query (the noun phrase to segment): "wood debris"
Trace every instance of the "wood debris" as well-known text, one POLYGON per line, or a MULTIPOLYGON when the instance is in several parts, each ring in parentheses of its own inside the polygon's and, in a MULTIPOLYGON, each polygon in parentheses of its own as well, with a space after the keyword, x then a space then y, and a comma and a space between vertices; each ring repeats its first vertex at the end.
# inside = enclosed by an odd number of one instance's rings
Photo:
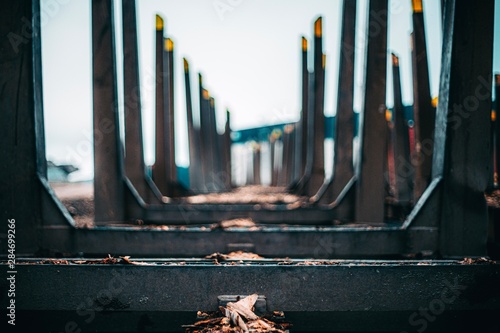
POLYGON ((252 309, 259 295, 255 294, 251 295, 246 297, 235 303, 231 302, 227 303, 227 309, 230 309, 231 311, 235 311, 239 314, 250 320, 255 320, 259 318, 252 312, 252 309))
POLYGON ((130 260, 130 256, 121 256, 116 258, 108 254, 108 257, 101 259, 70 260, 62 259, 45 259, 40 261, 40 264, 66 265, 74 264, 79 265, 85 264, 90 265, 97 265, 101 264, 106 265, 120 264, 141 265, 156 265, 153 263, 138 262, 130 260))
POLYGON ((487 205, 490 207, 498 209, 500 208, 500 190, 496 189, 498 190, 495 190, 490 193, 485 193, 485 197, 487 205))
POLYGON ((209 259, 213 259, 219 262, 219 261, 232 260, 247 260, 264 259, 263 257, 257 254, 250 252, 238 251, 234 251, 227 254, 222 254, 218 252, 209 255, 204 258, 209 259))
POLYGON ((239 218, 237 219, 225 220, 220 222, 219 225, 222 229, 235 228, 248 228, 257 227, 255 222, 252 219, 248 218, 239 218))
POLYGON ((200 320, 191 325, 182 325, 186 333, 206 333, 225 332, 229 333, 233 332, 248 333, 252 332, 265 333, 287 333, 288 329, 291 325, 282 321, 284 316, 282 312, 278 311, 259 317, 253 311, 254 306, 258 296, 257 294, 252 294, 236 302, 230 302, 224 307, 220 306, 218 311, 207 313, 198 311, 197 315, 200 320), (276 321, 271 320, 275 317, 276 321))
POLYGON ((195 204, 261 204, 265 203, 270 204, 290 204, 298 201, 301 202, 306 202, 306 198, 287 193, 284 187, 272 187, 266 186, 254 185, 241 187, 229 192, 202 194, 186 197, 184 199, 186 203, 195 204))
POLYGON ((484 257, 479 257, 481 258, 465 258, 462 260, 458 262, 461 264, 467 265, 474 264, 496 264, 496 261, 488 259, 484 257))
POLYGON ((54 259, 45 259, 41 261, 40 264, 45 264, 62 265, 67 265, 69 264, 68 260, 54 259))

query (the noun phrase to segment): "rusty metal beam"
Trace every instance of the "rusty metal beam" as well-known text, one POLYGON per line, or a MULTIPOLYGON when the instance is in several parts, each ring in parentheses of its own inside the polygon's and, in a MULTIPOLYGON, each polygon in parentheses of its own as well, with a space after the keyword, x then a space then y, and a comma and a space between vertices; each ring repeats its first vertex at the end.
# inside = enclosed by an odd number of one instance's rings
POLYGON ((302 53, 301 82, 302 86, 301 103, 301 115, 300 122, 301 144, 296 147, 301 147, 301 151, 300 176, 303 176, 305 173, 306 162, 307 158, 308 140, 308 114, 309 92, 309 81, 308 58, 308 42, 306 38, 302 36, 302 53))
POLYGON ((314 99, 312 113, 313 138, 314 146, 312 153, 311 175, 305 185, 304 194, 308 196, 314 196, 323 183, 325 178, 324 161, 324 141, 325 137, 324 108, 324 90, 325 68, 325 55, 323 54, 322 35, 322 18, 320 17, 314 22, 314 99))
POLYGON ((164 57, 164 20, 158 15, 156 15, 155 54, 155 78, 156 76, 155 98, 156 102, 155 107, 155 154, 155 161, 152 170, 153 179, 158 188, 163 195, 168 196, 172 194, 168 183, 168 165, 169 163, 166 144, 168 141, 166 136, 167 132, 167 123, 165 110, 168 102, 165 97, 166 72, 166 65, 164 57))
POLYGON ((203 79, 201 73, 198 73, 198 82, 199 104, 199 129, 197 129, 197 137, 199 142, 200 152, 199 158, 201 171, 201 176, 202 184, 198 190, 203 192, 207 191, 206 187, 206 183, 208 179, 207 175, 209 171, 209 167, 207 158, 208 150, 207 143, 205 135, 205 129, 203 124, 206 123, 206 116, 205 107, 206 105, 204 96, 203 79))
POLYGON ((0 189, 2 197, 0 201, 0 214, 3 222, 0 226, 0 246, 7 251, 7 233, 9 220, 15 219, 16 243, 16 255, 34 253, 39 249, 39 236, 37 232, 43 222, 42 213, 41 190, 38 178, 47 176, 45 149, 42 85, 40 17, 40 1, 23 0, 21 1, 0 3, 0 33, 3 37, 0 41, 0 99, 0 129, 3 133, 0 137, 0 151, 2 162, 0 166, 0 189))
POLYGON ((494 0, 487 0, 476 3, 446 0, 440 91, 435 136, 435 154, 433 164, 433 177, 443 177, 443 187, 440 232, 440 253, 446 257, 486 255, 488 215, 484 194, 489 179, 490 141, 488 136, 483 133, 490 126, 493 40, 493 30, 494 0))
POLYGON ((231 119, 229 110, 226 110, 226 117, 225 130, 223 136, 223 146, 225 158, 225 164, 224 168, 226 173, 225 177, 226 181, 226 188, 229 189, 233 188, 232 181, 232 149, 231 126, 231 119))
POLYGON ((293 151, 294 147, 293 142, 293 138, 294 126, 290 124, 285 126, 283 130, 282 141, 283 144, 282 149, 282 165, 281 170, 279 174, 278 180, 278 184, 282 186, 289 186, 292 182, 293 168, 294 170, 293 159, 293 151))
POLYGON ((361 147, 359 177, 357 185, 355 220, 359 222, 375 222, 380 223, 384 221, 385 183, 383 175, 384 171, 384 161, 386 157, 386 138, 387 126, 385 117, 386 83, 387 37, 388 0, 371 0, 369 7, 369 32, 367 50, 365 95, 364 108, 360 123, 360 149, 361 147))
POLYGON ((93 92, 94 155, 94 187, 95 223, 106 223, 124 220, 124 177, 123 152, 120 138, 118 108, 117 85, 115 50, 114 38, 113 0, 92 0, 92 46, 93 92))
MULTIPOLYGON (((393 226, 387 227, 348 227, 321 225, 282 225, 283 219, 304 218, 304 211, 285 212, 271 224, 262 223, 257 229, 251 230, 247 228, 233 228, 226 230, 214 229, 207 223, 202 224, 196 221, 202 215, 203 211, 184 210, 186 221, 182 229, 169 225, 167 229, 121 225, 84 229, 43 227, 39 232, 42 242, 40 246, 47 253, 68 253, 76 255, 81 252, 87 257, 111 254, 122 255, 156 257, 199 257, 216 252, 224 253, 243 244, 252 244, 252 251, 265 257, 316 258, 401 258, 405 255, 425 254, 432 255, 438 250, 438 228, 426 227, 404 230, 393 226), (71 242, 67 239, 71 234, 71 242)), ((268 214, 256 211, 255 214, 244 215, 249 218, 267 218, 268 214)), ((314 217, 310 209, 309 216, 314 217)))
POLYGON ((414 103, 413 101, 414 118, 415 144, 413 160, 415 171, 415 175, 414 196, 417 201, 431 180, 433 147, 434 141, 433 137, 435 124, 435 110, 432 104, 432 99, 430 91, 429 74, 428 63, 422 0, 412 0, 413 11, 412 57, 413 87, 414 103))
POLYGON ((404 112, 402 100, 401 83, 398 57, 392 54, 393 92, 394 90, 394 105, 392 113, 392 117, 394 128, 392 139, 394 152, 395 191, 395 198, 398 204, 408 206, 412 201, 412 187, 414 175, 414 170, 411 163, 410 154, 409 131, 406 120, 404 116, 404 112))
MULTIPOLYGON (((356 25, 356 0, 344 0, 342 14, 339 67, 339 72, 337 102, 335 125, 334 152, 333 163, 334 170, 332 179, 326 184, 326 188, 319 190, 325 194, 320 199, 320 203, 331 203, 337 200, 340 194, 349 182, 354 177, 353 154, 354 122, 353 102, 354 84, 355 31, 356 25)), ((352 219, 352 211, 345 216, 352 219)), ((348 204, 353 207, 353 201, 348 204)))
POLYGON ((299 173, 298 166, 295 162, 296 160, 295 155, 298 137, 297 128, 297 123, 293 123, 288 125, 290 129, 290 153, 288 157, 288 164, 290 165, 289 170, 288 178, 289 180, 287 186, 289 186, 296 183, 299 179, 296 175, 299 173))
POLYGON ((199 189, 202 184, 201 173, 199 140, 196 139, 198 134, 194 126, 191 90, 189 66, 188 62, 185 58, 183 59, 184 65, 186 102, 187 122, 189 146, 189 153, 190 163, 189 168, 190 184, 190 188, 195 191, 199 189))
POLYGON ((253 148, 253 181, 252 183, 256 185, 260 185, 262 183, 261 180, 261 151, 260 144, 257 143, 253 148))
POLYGON ((212 141, 213 137, 211 125, 211 119, 210 97, 208 91, 203 88, 202 81, 200 75, 200 87, 201 91, 200 108, 200 130, 202 146, 203 163, 202 163, 204 183, 203 186, 203 191, 208 192, 216 192, 217 190, 214 183, 214 165, 213 161, 214 157, 214 146, 212 141))
POLYGON ((160 202, 161 194, 150 178, 147 174, 144 159, 142 120, 142 113, 139 70, 138 53, 137 27, 136 14, 136 4, 135 0, 123 0, 122 5, 123 45, 124 94, 125 150, 125 173, 141 197, 147 202, 160 202))
POLYGON ((500 119, 497 118, 500 117, 500 74, 495 74, 495 106, 493 124, 493 155, 493 187, 498 188, 500 184, 500 178, 499 180, 500 170, 500 119))
POLYGON ((314 93, 314 73, 310 72, 308 75, 308 100, 307 125, 306 156, 304 172, 301 179, 300 179, 295 187, 291 187, 290 190, 298 194, 303 194, 310 179, 312 174, 312 169, 314 154, 315 145, 314 138, 314 113, 310 110, 314 109, 315 94, 314 93))
MULTIPOLYGON (((436 332, 492 332, 498 324, 496 315, 500 309, 499 301, 500 265, 462 265, 454 261, 424 260, 408 261, 340 260, 333 265, 312 261, 294 260, 271 260, 249 261, 243 264, 233 261, 216 265, 210 259, 178 260, 155 260, 141 259, 142 265, 42 265, 39 260, 23 260, 18 267, 19 279, 16 287, 21 291, 16 298, 16 326, 22 331, 78 331, 135 332, 140 331, 165 332, 181 332, 181 325, 195 323, 197 311, 214 311, 219 307, 218 296, 230 292, 236 295, 258 293, 265 296, 267 311, 283 310, 287 322, 291 322, 294 332, 395 332, 421 330, 436 332), (72 282, 61 283, 53 289, 53 283, 60 280, 72 282), (185 283, 192 280, 198 283, 185 283)), ((8 288, 7 281, 2 278, 1 287, 8 288)))
POLYGON ((277 186, 278 184, 279 173, 278 172, 278 164, 277 166, 278 159, 276 157, 277 151, 276 149, 277 135, 276 131, 273 131, 269 136, 270 158, 271 181, 271 186, 277 186))
POLYGON ((165 108, 164 106, 165 114, 165 133, 164 138, 167 140, 164 145, 167 150, 166 152, 167 156, 167 180, 170 190, 170 195, 175 196, 179 195, 178 189, 179 185, 177 179, 177 170, 175 158, 175 131, 174 90, 174 41, 170 38, 168 38, 164 41, 165 45, 164 56, 165 58, 164 63, 166 67, 166 79, 164 82, 164 88, 165 108))
POLYGON ((212 180, 215 190, 219 192, 224 189, 224 175, 222 171, 222 158, 221 151, 222 153, 217 127, 216 110, 214 97, 210 97, 209 102, 210 108, 209 115, 210 123, 209 133, 211 138, 212 150, 213 155, 212 158, 213 169, 212 180))

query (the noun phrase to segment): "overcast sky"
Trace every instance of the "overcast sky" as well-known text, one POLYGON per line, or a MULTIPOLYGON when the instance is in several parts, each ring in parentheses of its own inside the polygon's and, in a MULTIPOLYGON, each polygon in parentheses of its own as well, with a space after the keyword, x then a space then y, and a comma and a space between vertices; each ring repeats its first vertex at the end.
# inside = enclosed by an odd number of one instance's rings
MULTIPOLYGON (((300 112, 300 39, 303 34, 311 42, 313 21, 319 16, 323 16, 324 51, 327 57, 325 115, 335 114, 338 68, 340 15, 342 1, 336 0, 137 0, 142 98, 146 163, 151 164, 154 160, 154 54, 155 15, 159 14, 165 19, 166 35, 175 41, 175 96, 177 165, 187 166, 189 162, 187 151, 184 84, 182 58, 186 57, 190 61, 193 98, 197 96, 197 73, 202 72, 206 87, 215 98, 220 129, 226 109, 231 110, 233 130, 297 120, 300 112)), ((47 157, 58 163, 72 163, 81 168, 80 177, 86 178, 92 175, 92 121, 90 0, 41 0, 44 18, 42 26, 44 105, 46 124, 47 157)), ((410 49, 409 38, 411 31, 411 0, 390 0, 388 49, 400 56, 404 104, 412 104, 410 49)), ((432 95, 437 95, 441 52, 441 19, 440 0, 423 0, 429 56, 432 95)), ((356 69, 355 110, 362 108, 361 89, 363 84, 364 48, 360 46, 357 50, 356 69)), ((117 62, 118 76, 122 78, 121 45, 121 1, 115 1, 117 62)), ((367 16, 367 0, 359 0, 357 30, 358 46, 366 40, 365 23, 367 16)), ((500 72, 499 26, 500 8, 497 4, 495 15, 496 22, 494 72, 500 72)), ((388 89, 387 105, 392 106, 392 90, 388 89)), ((388 85, 393 84, 389 74, 388 85)), ((124 96, 120 86, 119 95, 124 96)))

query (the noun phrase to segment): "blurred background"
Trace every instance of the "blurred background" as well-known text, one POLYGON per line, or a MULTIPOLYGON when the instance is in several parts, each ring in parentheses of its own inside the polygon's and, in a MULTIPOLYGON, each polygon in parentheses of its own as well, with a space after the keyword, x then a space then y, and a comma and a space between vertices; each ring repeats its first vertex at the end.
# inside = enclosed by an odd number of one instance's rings
MULTIPOLYGON (((323 16, 323 42, 326 55, 326 82, 325 115, 332 116, 336 112, 341 0, 139 0, 137 4, 141 87, 146 165, 154 163, 154 62, 155 15, 159 13, 165 20, 166 35, 174 40, 175 88, 176 164, 182 168, 189 165, 183 67, 182 58, 186 57, 190 63, 193 104, 196 110, 198 103, 197 73, 202 72, 205 86, 215 98, 219 130, 223 132, 226 108, 231 111, 231 126, 233 131, 263 126, 298 121, 300 113, 300 76, 301 36, 307 37, 311 48, 313 22, 319 16, 323 16)), ((90 181, 93 176, 91 44, 90 0, 42 0, 42 49, 44 106, 47 159, 58 165, 70 165, 79 169, 69 174, 69 181, 90 181)), ((411 0, 389 0, 388 49, 399 56, 402 80, 403 100, 404 105, 412 105, 410 34, 412 30, 411 12, 411 0)), ((436 97, 438 90, 441 53, 441 17, 440 0, 423 0, 429 63, 431 94, 436 97)), ((358 0, 358 12, 354 108, 357 113, 364 106, 362 95, 368 0, 358 0)), ((121 45, 121 1, 115 1, 115 41, 117 53, 118 95, 121 101, 119 107, 123 111, 123 75, 121 45)), ((495 18, 494 73, 500 72, 500 1, 496 1, 495 18)), ((327 150, 325 158, 327 176, 331 169, 331 160, 327 150)), ((392 88, 387 91, 387 106, 392 107, 392 88)), ((387 75, 387 86, 392 87, 392 75, 387 75)))

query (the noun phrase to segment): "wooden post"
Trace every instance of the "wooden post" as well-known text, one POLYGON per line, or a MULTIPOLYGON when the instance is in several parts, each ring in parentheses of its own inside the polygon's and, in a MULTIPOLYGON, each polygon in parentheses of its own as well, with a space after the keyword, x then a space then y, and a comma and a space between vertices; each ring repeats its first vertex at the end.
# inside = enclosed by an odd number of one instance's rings
POLYGON ((371 0, 369 7, 369 32, 367 50, 365 97, 365 103, 360 125, 361 136, 360 143, 361 152, 360 159, 360 171, 357 186, 355 220, 361 222, 384 223, 385 183, 383 175, 386 156, 386 135, 387 127, 385 115, 386 83, 387 37, 388 0, 371 0))
POLYGON ((433 162, 433 178, 442 177, 442 195, 439 251, 442 256, 447 257, 482 256, 486 255, 488 212, 484 195, 489 177, 490 143, 489 136, 484 134, 490 123, 493 42, 494 0, 486 0, 479 2, 457 1, 447 0, 445 8, 444 33, 439 99, 436 120, 435 143, 435 154, 433 162))
POLYGON ((123 152, 120 137, 118 111, 117 86, 113 16, 113 0, 92 0, 92 30, 93 108, 94 146, 94 195, 95 223, 104 223, 124 221, 124 187, 123 152))

